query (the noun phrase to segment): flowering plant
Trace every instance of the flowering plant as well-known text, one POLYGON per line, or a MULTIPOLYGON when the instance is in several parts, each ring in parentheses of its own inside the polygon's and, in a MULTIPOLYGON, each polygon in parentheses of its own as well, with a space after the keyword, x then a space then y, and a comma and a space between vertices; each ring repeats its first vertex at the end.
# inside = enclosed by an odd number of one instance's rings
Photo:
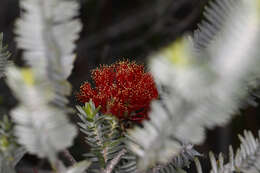
POLYGON ((115 116, 121 120, 128 120, 136 122, 140 122, 145 119, 148 119, 148 113, 150 106, 150 102, 154 99, 158 98, 158 92, 156 88, 155 83, 151 74, 144 71, 144 65, 139 65, 134 62, 125 61, 121 61, 108 66, 103 65, 92 71, 92 77, 95 83, 95 88, 92 88, 89 82, 85 82, 80 88, 80 91, 77 95, 78 100, 83 103, 89 102, 91 98, 96 106, 101 106, 101 110, 103 114, 111 114, 115 116))
MULTIPOLYGON (((67 105, 69 96, 72 88, 67 79, 71 73, 75 57, 73 52, 75 48, 74 41, 78 38, 82 26, 77 17, 79 9, 78 1, 58 0, 20 0, 22 11, 21 17, 16 24, 16 39, 18 47, 24 50, 24 59, 29 67, 25 68, 20 68, 8 62, 9 54, 2 42, 2 34, 0 34, 0 77, 6 77, 6 81, 11 90, 18 101, 18 105, 9 112, 12 119, 4 118, 0 125, 0 173, 15 173, 17 164, 23 157, 25 153, 35 154, 40 158, 46 158, 55 173, 83 173, 88 168, 88 173, 100 172, 105 173, 162 173, 185 172, 182 168, 190 166, 190 162, 195 161, 198 173, 203 173, 197 157, 201 156, 192 146, 200 143, 205 139, 205 130, 220 125, 227 123, 239 108, 252 100, 247 97, 259 85, 260 67, 259 49, 260 37, 260 0, 215 0, 206 8, 205 19, 191 38, 186 37, 153 55, 149 64, 152 73, 145 72, 144 66, 128 61, 120 61, 109 66, 103 65, 91 72, 95 87, 86 81, 81 87, 77 95, 78 100, 85 105, 76 107, 80 122, 76 125, 70 122, 66 115, 73 112, 67 105), (78 130, 84 133, 86 143, 90 146, 84 161, 77 162, 67 148, 71 146, 78 130), (135 128, 124 131, 121 125, 122 121, 134 122, 135 128)), ((229 152, 229 162, 225 164, 223 156, 219 154, 218 161, 211 152, 210 159, 213 173, 223 173, 242 172, 259 173, 260 163, 260 130, 257 138, 251 132, 245 131, 243 136, 238 136, 242 144, 235 155, 231 146, 229 152)))

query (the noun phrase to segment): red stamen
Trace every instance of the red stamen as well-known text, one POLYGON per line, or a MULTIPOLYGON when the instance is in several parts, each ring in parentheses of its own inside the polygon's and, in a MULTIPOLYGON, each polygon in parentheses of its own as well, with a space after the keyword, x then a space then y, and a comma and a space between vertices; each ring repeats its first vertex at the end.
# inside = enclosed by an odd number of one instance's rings
POLYGON ((92 99, 96 106, 101 105, 102 109, 100 110, 104 113, 110 113, 119 118, 120 119, 125 119, 137 122, 140 122, 145 119, 148 119, 148 114, 150 102, 154 99, 158 98, 158 92, 156 88, 155 83, 151 74, 144 71, 144 65, 138 65, 134 62, 125 61, 121 61, 116 63, 109 66, 102 66, 92 71, 92 77, 95 83, 95 88, 91 87, 90 83, 86 82, 80 87, 80 91, 77 95, 77 99, 81 102, 85 103, 92 99))

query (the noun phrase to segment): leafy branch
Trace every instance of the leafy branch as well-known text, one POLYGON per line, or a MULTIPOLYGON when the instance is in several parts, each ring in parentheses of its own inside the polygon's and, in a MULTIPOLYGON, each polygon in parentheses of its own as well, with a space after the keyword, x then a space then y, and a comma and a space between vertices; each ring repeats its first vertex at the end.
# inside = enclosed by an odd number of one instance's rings
POLYGON ((124 143, 125 139, 121 132, 120 127, 116 118, 109 115, 103 115, 99 113, 100 106, 96 109, 94 103, 91 101, 86 103, 84 107, 77 106, 78 115, 82 122, 77 123, 79 124, 81 130, 86 136, 85 138, 87 143, 91 146, 90 152, 85 155, 92 160, 92 164, 105 171, 111 171, 111 167, 115 167, 114 171, 133 172, 136 168, 136 158, 132 154, 128 152, 124 143))
MULTIPOLYGON (((260 169, 260 142, 259 144, 260 136, 260 130, 258 133, 258 138, 254 138, 254 137, 250 131, 244 131, 244 136, 239 135, 239 138, 241 142, 240 148, 237 151, 235 155, 233 149, 230 145, 229 150, 229 159, 228 163, 224 164, 224 159, 222 154, 221 153, 216 160, 215 156, 211 151, 209 154, 211 164, 212 168, 212 173, 226 173, 239 172, 258 173, 260 169)), ((195 160, 195 161, 197 168, 198 173, 202 173, 202 169, 198 159, 195 160)))
POLYGON ((7 46, 4 46, 3 43, 3 33, 0 33, 0 78, 2 78, 5 74, 5 70, 8 64, 10 64, 10 61, 8 60, 10 56, 10 54, 7 50, 7 46))
POLYGON ((259 31, 260 24, 259 5, 257 0, 219 0, 212 2, 207 9, 206 7, 205 20, 200 26, 194 37, 187 37, 178 41, 152 56, 150 65, 151 71, 154 76, 160 91, 160 100, 153 101, 149 121, 143 123, 143 128, 138 127, 129 133, 134 142, 129 142, 130 147, 139 157, 139 166, 143 169, 153 165, 158 162, 165 162, 174 155, 178 155, 181 149, 179 141, 195 144, 200 144, 205 139, 205 129, 210 128, 227 123, 233 115, 237 113, 252 89, 260 85, 258 79, 260 75, 259 66, 259 53, 258 44, 260 40, 259 31))

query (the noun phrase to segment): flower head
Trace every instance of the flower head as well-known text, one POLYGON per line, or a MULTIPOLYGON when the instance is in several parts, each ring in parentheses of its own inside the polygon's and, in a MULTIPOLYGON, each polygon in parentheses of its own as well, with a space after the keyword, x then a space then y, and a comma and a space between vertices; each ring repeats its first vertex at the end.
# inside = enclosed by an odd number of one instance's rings
POLYGON ((125 61, 121 61, 116 63, 109 66, 104 65, 92 71, 92 78, 95 83, 95 88, 91 87, 90 83, 86 82, 80 87, 80 91, 77 95, 77 99, 81 102, 85 103, 92 99, 96 106, 101 106, 102 113, 108 113, 112 114, 117 117, 121 120, 128 120, 133 121, 140 122, 144 119, 148 119, 148 115, 149 107, 151 100, 158 97, 158 92, 155 85, 153 78, 150 73, 145 73, 143 65, 139 65, 134 62, 125 61))

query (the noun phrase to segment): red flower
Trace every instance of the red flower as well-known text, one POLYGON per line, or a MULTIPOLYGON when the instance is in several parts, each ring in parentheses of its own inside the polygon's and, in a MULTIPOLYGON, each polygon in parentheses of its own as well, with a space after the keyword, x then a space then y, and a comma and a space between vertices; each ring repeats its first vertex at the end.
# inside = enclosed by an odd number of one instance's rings
POLYGON ((92 99, 96 106, 101 106, 102 113, 110 113, 117 117, 121 120, 128 120, 140 122, 144 119, 148 119, 148 115, 149 107, 151 100, 158 97, 158 92, 156 88, 155 83, 151 74, 144 72, 144 65, 137 65, 135 62, 124 61, 118 62, 109 66, 104 65, 92 71, 92 77, 95 83, 95 88, 91 88, 91 86, 87 81, 80 87, 80 91, 77 95, 77 99, 81 102, 85 103, 92 99))

